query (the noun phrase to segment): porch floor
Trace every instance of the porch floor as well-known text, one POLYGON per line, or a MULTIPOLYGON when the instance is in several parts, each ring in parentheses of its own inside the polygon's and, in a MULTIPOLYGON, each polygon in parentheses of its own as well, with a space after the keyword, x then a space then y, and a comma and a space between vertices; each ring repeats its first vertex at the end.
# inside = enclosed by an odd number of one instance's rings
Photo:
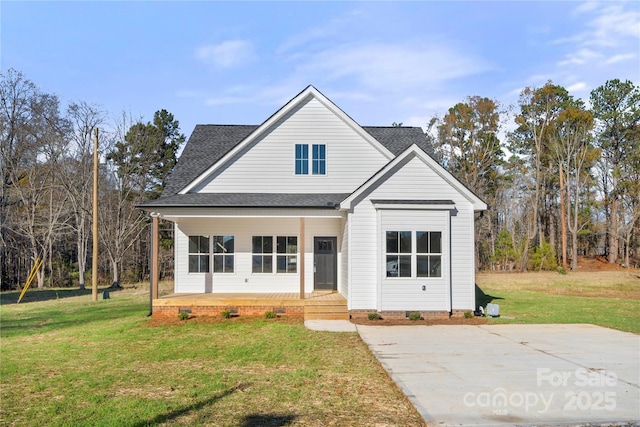
POLYGON ((191 309, 194 314, 213 315, 226 308, 236 308, 239 314, 261 315, 266 311, 282 309, 288 314, 304 315, 305 319, 310 318, 334 318, 338 316, 342 319, 349 319, 346 300, 339 292, 314 292, 305 294, 305 299, 300 299, 300 293, 209 293, 205 294, 193 293, 172 293, 153 300, 154 316, 157 314, 161 316, 176 315, 180 309, 191 309))

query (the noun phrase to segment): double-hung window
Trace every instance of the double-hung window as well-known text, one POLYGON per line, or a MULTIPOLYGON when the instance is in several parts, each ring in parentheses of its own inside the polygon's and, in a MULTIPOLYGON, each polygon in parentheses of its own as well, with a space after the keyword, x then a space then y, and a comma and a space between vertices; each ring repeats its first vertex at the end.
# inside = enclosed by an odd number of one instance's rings
POLYGON ((297 244, 297 236, 277 236, 277 273, 297 273, 297 258, 298 260, 297 251, 298 251, 297 244))
POLYGON ((312 144, 311 149, 311 160, 309 157, 309 144, 295 144, 295 175, 308 175, 310 169, 312 175, 326 175, 326 144, 312 144), (311 163, 311 168, 309 164, 309 163, 311 163))
POLYGON ((442 268, 441 264, 442 258, 442 233, 438 231, 438 232, 417 231, 416 234, 417 272, 417 277, 441 277, 442 273, 442 268))
POLYGON ((252 273, 273 273, 273 236, 252 236, 252 273))
POLYGON ((308 153, 308 144, 295 144, 295 175, 307 175, 309 170, 308 165, 309 158, 308 153))
POLYGON ((213 236, 213 243, 214 273, 234 273, 234 236, 223 236, 213 236))
POLYGON ((386 231, 386 277, 411 277, 412 239, 412 231, 386 231))
POLYGON ((188 255, 189 273, 209 273, 209 268, 210 251, 209 246, 209 237, 205 236, 189 236, 189 253, 188 255))
POLYGON ((322 144, 314 144, 312 147, 312 174, 317 175, 326 175, 326 145, 322 144))

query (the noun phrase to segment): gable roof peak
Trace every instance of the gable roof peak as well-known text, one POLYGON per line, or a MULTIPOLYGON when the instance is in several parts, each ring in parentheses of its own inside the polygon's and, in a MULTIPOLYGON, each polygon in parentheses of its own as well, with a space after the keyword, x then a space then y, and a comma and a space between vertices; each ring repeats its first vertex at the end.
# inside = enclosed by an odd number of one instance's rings
POLYGON ((218 168, 233 159, 238 153, 277 123, 284 117, 304 102, 310 94, 321 103, 362 137, 366 140, 389 160, 395 156, 394 153, 387 148, 329 99, 312 85, 308 85, 305 89, 295 96, 254 130, 239 143, 226 153, 205 171, 183 188, 179 194, 186 194, 198 185, 209 176, 218 168))

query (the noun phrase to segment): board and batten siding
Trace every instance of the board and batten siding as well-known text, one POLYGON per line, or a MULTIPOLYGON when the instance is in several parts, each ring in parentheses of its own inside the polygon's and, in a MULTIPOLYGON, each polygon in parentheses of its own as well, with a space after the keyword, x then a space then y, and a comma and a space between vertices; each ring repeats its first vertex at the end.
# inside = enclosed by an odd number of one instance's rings
MULTIPOLYGON (((474 228, 474 216, 471 202, 420 159, 414 156, 397 171, 383 182, 379 184, 356 205, 350 215, 350 243, 349 259, 351 270, 349 285, 351 309, 381 310, 385 307, 404 307, 408 310, 449 310, 449 301, 444 308, 442 303, 444 296, 442 289, 438 288, 433 290, 433 300, 425 300, 425 305, 417 308, 415 300, 417 286, 399 287, 392 292, 381 293, 383 276, 382 249, 383 230, 379 215, 371 200, 396 200, 400 199, 413 200, 453 200, 458 215, 451 217, 451 269, 453 309, 473 310, 475 303, 474 228), (391 298, 388 303, 380 300, 383 295, 391 298)), ((408 222, 407 227, 422 231, 429 231, 408 222)))
POLYGON ((389 161, 381 152, 317 99, 312 98, 285 116, 249 146, 233 161, 216 171, 192 191, 208 193, 349 193, 354 191, 364 182, 389 161), (295 144, 309 144, 309 161, 312 155, 312 144, 326 144, 326 175, 311 175, 311 164, 308 175, 295 175, 295 144))
MULTIPOLYGON (((183 218, 175 222, 175 279, 174 292, 179 293, 249 293, 272 292, 300 292, 299 270, 295 273, 252 273, 252 236, 297 236, 300 240, 300 227, 299 218, 223 217, 215 218, 183 218), (188 273, 188 237, 196 235, 207 236, 224 235, 233 235, 235 244, 234 273, 213 273, 213 259, 210 260, 211 273, 188 273)), ((342 230, 342 218, 320 218, 307 217, 305 221, 305 292, 313 292, 313 236, 336 236, 338 240, 338 250, 341 246, 342 230)), ((338 251, 338 270, 341 268, 341 255, 338 251)), ((209 242, 211 257, 213 240, 209 242)), ((338 276, 338 289, 340 289, 340 276, 338 276)), ((300 260, 300 253, 298 253, 298 263, 300 260)), ((274 259, 274 272, 276 267, 274 259)))

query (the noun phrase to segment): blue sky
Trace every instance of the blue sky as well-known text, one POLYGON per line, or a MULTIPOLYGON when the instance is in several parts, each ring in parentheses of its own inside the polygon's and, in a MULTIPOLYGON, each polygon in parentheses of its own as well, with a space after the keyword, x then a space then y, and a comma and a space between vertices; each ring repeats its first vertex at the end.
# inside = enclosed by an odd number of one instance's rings
POLYGON ((361 125, 390 125, 393 121, 423 127, 433 115, 443 116, 447 109, 471 94, 493 98, 506 107, 516 103, 522 87, 543 85, 549 79, 568 88, 571 94, 586 100, 591 90, 612 78, 628 79, 640 85, 640 2, 515 1, 387 2, 162 2, 139 1, 83 2, 16 2, 1 1, 0 68, 18 68, 44 91, 57 94, 63 103, 82 100, 102 106, 114 117, 125 111, 149 121, 155 111, 164 108, 175 115, 187 137, 198 123, 259 124, 309 84, 313 84, 361 125))

